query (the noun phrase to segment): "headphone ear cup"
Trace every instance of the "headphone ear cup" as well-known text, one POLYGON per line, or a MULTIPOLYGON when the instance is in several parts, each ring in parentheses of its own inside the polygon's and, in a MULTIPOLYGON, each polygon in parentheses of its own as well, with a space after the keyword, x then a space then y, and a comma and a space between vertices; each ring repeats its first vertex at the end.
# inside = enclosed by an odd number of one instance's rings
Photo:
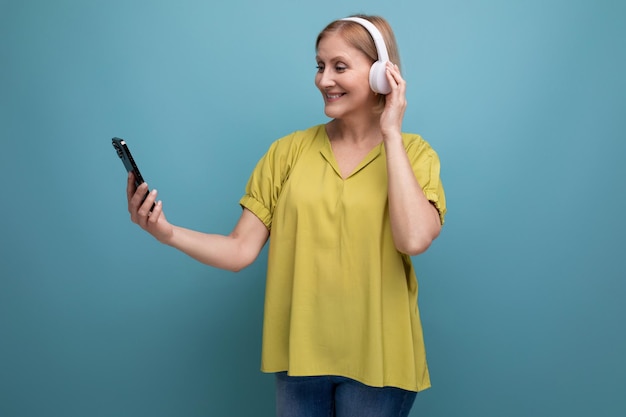
POLYGON ((386 62, 376 61, 370 69, 369 78, 370 86, 373 91, 377 93, 385 95, 391 93, 391 87, 387 79, 386 74, 386 62))

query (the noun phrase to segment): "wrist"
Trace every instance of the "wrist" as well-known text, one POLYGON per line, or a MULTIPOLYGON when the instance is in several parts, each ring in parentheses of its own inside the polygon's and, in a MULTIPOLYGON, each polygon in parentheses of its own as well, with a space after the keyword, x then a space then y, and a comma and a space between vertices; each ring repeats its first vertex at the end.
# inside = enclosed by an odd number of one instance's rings
POLYGON ((392 133, 388 134, 383 134, 383 141, 385 148, 387 152, 392 151, 395 149, 404 149, 402 135, 399 133, 392 133))
POLYGON ((395 131, 395 130, 391 132, 382 132, 383 140, 385 144, 390 143, 402 143, 402 135, 400 131, 395 131))
POLYGON ((165 232, 160 234, 157 236, 155 236, 160 243, 173 247, 177 248, 176 241, 176 231, 177 227, 172 225, 171 225, 169 230, 165 231, 165 232))

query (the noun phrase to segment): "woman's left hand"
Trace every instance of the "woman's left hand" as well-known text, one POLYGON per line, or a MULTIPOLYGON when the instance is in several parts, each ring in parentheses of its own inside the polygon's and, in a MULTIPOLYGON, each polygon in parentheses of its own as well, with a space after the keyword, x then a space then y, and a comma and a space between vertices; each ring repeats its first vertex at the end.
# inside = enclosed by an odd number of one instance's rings
POLYGON ((398 66, 388 61, 386 67, 386 75, 391 87, 391 91, 386 97, 385 107, 380 119, 380 125, 382 134, 384 139, 393 137, 399 135, 402 130, 402 123, 407 103, 406 98, 406 82, 402 77, 398 66))

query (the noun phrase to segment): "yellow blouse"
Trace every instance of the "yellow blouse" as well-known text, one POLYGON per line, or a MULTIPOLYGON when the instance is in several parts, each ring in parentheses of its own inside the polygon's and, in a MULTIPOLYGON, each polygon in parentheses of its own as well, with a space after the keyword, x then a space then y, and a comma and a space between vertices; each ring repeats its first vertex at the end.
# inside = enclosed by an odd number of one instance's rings
MULTIPOLYGON (((341 177, 323 124, 301 131, 297 131, 274 142, 253 171, 240 204, 260 218, 270 231, 263 339, 262 372, 288 371, 290 375, 338 375, 351 378, 371 386, 393 386, 416 392, 431 387, 417 302, 418 286, 411 258, 397 251, 392 240, 387 201, 387 177, 384 144, 375 147, 348 178, 341 177)), ((444 191, 439 176, 439 159, 433 149, 419 135, 403 134, 403 141, 418 181, 427 196, 439 210, 442 222, 446 211, 444 191)))

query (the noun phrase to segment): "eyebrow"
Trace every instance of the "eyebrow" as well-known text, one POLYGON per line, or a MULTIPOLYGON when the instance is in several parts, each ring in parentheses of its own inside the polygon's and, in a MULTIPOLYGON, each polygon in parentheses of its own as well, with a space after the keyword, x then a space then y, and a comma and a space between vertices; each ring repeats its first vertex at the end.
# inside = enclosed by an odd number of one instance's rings
MULTIPOLYGON (((346 62, 350 59, 342 55, 339 55, 334 57, 329 60, 331 62, 341 61, 342 62, 346 62)), ((323 61, 323 59, 318 55, 315 56, 316 61, 323 61)))

